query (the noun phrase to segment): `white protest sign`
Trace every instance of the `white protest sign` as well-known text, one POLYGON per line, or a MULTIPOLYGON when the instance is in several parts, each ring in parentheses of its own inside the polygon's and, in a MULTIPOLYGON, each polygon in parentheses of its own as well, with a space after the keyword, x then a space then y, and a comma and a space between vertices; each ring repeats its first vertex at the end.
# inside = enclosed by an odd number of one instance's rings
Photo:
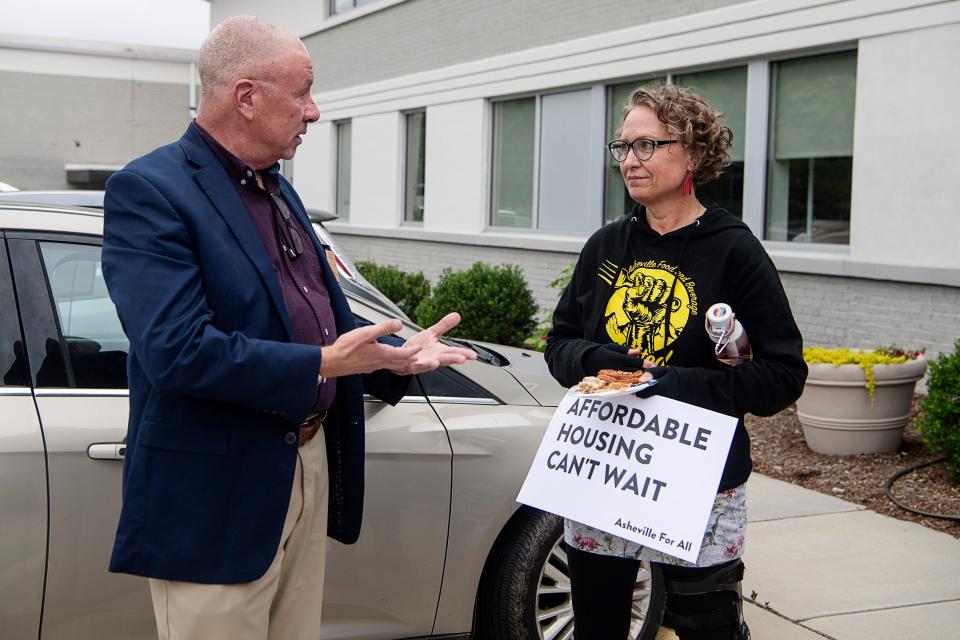
POLYGON ((516 501, 577 521, 691 562, 696 561, 738 419, 656 395, 643 400, 631 394, 611 397, 581 397, 569 393, 560 401, 516 501))

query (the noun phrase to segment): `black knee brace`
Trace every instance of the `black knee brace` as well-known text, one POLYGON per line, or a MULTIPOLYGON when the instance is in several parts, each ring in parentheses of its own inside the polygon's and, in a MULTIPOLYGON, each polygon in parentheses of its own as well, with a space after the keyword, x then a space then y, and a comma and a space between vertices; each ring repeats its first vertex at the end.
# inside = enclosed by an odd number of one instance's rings
POLYGON ((664 623, 676 630, 682 640, 689 638, 708 638, 715 640, 749 640, 750 635, 742 615, 741 583, 744 572, 744 564, 738 559, 733 562, 721 565, 696 578, 688 579, 668 575, 664 571, 664 581, 666 593, 666 607, 664 623))

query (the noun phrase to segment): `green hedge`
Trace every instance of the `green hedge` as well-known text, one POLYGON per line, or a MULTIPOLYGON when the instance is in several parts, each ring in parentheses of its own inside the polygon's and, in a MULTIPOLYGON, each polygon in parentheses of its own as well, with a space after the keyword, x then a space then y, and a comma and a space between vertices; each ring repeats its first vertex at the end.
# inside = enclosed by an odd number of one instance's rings
POLYGON ((520 345, 536 325, 537 305, 519 267, 515 265, 491 266, 477 261, 468 270, 456 272, 449 268, 443 270, 431 296, 420 303, 416 310, 417 322, 424 326, 430 326, 451 311, 460 312, 462 319, 460 325, 450 332, 449 336, 510 345, 520 345))
POLYGON ((955 481, 960 482, 960 339, 955 342, 953 353, 943 353, 929 364, 928 394, 920 403, 920 415, 916 423, 920 436, 931 450, 945 455, 955 481))
POLYGON ((392 265, 386 265, 382 266, 370 261, 362 261, 356 263, 357 270, 372 284, 404 311, 412 320, 417 321, 415 314, 417 306, 430 295, 430 283, 422 272, 412 273, 405 272, 392 265))

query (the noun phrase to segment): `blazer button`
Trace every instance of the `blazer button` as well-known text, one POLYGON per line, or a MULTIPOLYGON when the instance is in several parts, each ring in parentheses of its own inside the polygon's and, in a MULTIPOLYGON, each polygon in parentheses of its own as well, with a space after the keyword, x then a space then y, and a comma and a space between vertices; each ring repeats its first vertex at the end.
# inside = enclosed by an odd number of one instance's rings
POLYGON ((298 440, 297 435, 293 432, 289 432, 285 434, 284 439, 285 443, 289 445, 295 444, 298 440))

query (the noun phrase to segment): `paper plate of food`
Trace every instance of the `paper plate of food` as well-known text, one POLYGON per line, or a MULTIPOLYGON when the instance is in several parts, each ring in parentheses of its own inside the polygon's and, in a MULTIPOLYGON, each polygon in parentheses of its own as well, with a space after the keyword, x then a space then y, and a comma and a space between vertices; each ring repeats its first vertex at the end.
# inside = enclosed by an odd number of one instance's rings
POLYGON ((658 381, 654 380, 641 384, 640 379, 644 371, 631 372, 608 369, 602 369, 594 376, 586 376, 568 392, 574 395, 585 397, 605 397, 631 394, 654 385, 658 381))

